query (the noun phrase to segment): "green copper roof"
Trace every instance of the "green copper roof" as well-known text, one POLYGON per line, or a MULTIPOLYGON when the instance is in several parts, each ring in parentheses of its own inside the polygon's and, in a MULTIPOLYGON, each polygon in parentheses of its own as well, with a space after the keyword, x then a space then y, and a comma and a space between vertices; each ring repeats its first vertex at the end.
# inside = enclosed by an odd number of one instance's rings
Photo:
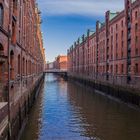
POLYGON ((111 20, 117 16, 117 13, 110 13, 109 20, 111 20))
POLYGON ((90 36, 94 34, 95 32, 94 31, 90 31, 89 34, 90 36))
POLYGON ((103 23, 99 22, 99 29, 103 27, 105 25, 104 21, 103 23))
POLYGON ((79 42, 81 44, 83 40, 81 36, 79 42))

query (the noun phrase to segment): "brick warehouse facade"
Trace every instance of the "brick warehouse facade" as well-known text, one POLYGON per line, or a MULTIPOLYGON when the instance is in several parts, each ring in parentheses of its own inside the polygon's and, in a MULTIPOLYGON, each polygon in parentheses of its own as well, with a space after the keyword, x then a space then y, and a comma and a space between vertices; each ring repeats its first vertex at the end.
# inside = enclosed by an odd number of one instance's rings
POLYGON ((67 56, 63 55, 58 55, 60 56, 57 56, 54 62, 54 69, 61 70, 67 70, 67 56))
POLYGON ((126 87, 139 88, 140 90, 140 0, 125 0, 125 8, 122 12, 112 13, 108 10, 105 15, 105 22, 103 23, 97 20, 96 27, 96 32, 88 30, 87 35, 84 35, 80 38, 72 45, 68 51, 68 74, 75 77, 84 78, 89 79, 96 82, 97 81, 104 83, 126 87))
POLYGON ((32 101, 34 95, 33 92, 42 79, 43 75, 45 60, 45 51, 43 47, 42 34, 40 28, 41 21, 40 16, 40 12, 37 7, 35 0, 0 0, 0 119, 1 117, 0 124, 0 139, 3 139, 7 138, 7 133, 6 128, 9 128, 9 135, 11 139, 15 140, 19 131, 22 126, 23 121, 26 116, 32 101))

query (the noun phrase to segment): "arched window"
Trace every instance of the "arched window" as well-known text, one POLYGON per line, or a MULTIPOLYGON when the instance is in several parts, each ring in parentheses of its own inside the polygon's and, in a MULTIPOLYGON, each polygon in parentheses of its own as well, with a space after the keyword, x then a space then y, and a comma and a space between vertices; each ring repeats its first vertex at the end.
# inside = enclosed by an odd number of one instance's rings
POLYGON ((10 79, 13 80, 14 80, 14 52, 12 50, 10 53, 10 79))
POLYGON ((19 54, 18 57, 18 75, 20 75, 21 71, 21 63, 20 60, 21 62, 20 56, 19 54))
POLYGON ((0 4, 0 26, 4 25, 3 24, 3 20, 4 14, 3 16, 4 13, 2 4, 0 4))

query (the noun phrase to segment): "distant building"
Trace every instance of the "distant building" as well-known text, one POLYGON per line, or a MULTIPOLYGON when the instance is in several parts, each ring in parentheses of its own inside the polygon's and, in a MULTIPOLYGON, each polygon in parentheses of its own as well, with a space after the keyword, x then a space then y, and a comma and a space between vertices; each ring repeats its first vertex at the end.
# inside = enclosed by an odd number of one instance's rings
POLYGON ((55 70, 56 69, 63 70, 67 70, 67 56, 63 55, 58 55, 60 56, 56 57, 56 59, 54 63, 55 70))
POLYGON ((49 62, 51 63, 47 63, 46 66, 46 70, 50 70, 54 69, 54 62, 49 62))
POLYGON ((46 65, 46 70, 57 70, 55 71, 60 70, 68 71, 67 70, 67 56, 63 55, 60 55, 56 57, 54 62, 49 63, 49 61, 46 65))

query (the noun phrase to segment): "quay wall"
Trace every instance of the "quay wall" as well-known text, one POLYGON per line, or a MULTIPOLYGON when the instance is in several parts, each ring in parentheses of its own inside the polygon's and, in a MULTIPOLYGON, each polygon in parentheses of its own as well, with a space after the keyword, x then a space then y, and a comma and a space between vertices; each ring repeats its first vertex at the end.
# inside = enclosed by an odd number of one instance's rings
POLYGON ((94 80, 83 76, 71 75, 73 74, 68 74, 68 79, 69 79, 73 80, 90 87, 94 89, 95 90, 101 91, 102 92, 106 95, 114 97, 126 103, 131 104, 135 106, 140 107, 140 89, 133 88, 128 86, 127 87, 122 85, 123 86, 119 85, 115 85, 110 83, 102 82, 104 81, 94 80))
POLYGON ((39 93, 41 87, 44 81, 44 74, 41 74, 36 82, 25 92, 21 98, 16 104, 12 105, 12 110, 16 110, 13 112, 11 112, 10 129, 10 140, 15 140, 20 139, 20 135, 21 136, 23 131, 25 127, 27 122, 28 122, 28 115, 30 115, 29 112, 30 114, 30 109, 31 109, 39 93), (14 118, 13 116, 14 114, 14 118))

